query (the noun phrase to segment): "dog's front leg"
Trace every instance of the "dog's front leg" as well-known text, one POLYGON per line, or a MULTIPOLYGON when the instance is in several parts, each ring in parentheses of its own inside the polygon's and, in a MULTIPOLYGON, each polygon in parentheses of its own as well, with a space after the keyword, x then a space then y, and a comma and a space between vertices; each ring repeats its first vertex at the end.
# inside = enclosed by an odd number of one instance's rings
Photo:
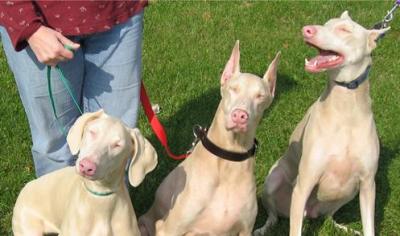
POLYGON ((299 184, 300 181, 298 180, 292 194, 292 197, 290 213, 290 236, 301 236, 303 218, 305 214, 305 205, 314 185, 308 184, 299 184))
POLYGON ((290 213, 290 236, 301 236, 302 230, 302 226, 303 218, 305 214, 305 209, 306 203, 314 187, 320 178, 320 174, 322 169, 320 165, 318 169, 313 165, 308 164, 311 163, 316 163, 308 161, 307 163, 300 163, 299 173, 292 195, 290 213))
POLYGON ((251 236, 252 235, 251 231, 243 231, 239 233, 239 236, 251 236))
POLYGON ((188 228, 193 222, 201 212, 206 204, 206 200, 198 197, 199 193, 193 192, 191 193, 187 190, 181 194, 177 197, 176 202, 172 209, 166 214, 167 218, 166 219, 158 220, 155 225, 156 236, 181 236, 188 233, 188 228))
POLYGON ((375 186, 374 175, 370 175, 367 179, 361 181, 360 192, 359 196, 360 202, 360 206, 361 214, 363 229, 363 235, 366 236, 371 236, 375 235, 374 232, 374 223, 375 201, 375 186))
POLYGON ((239 236, 251 236, 254 226, 255 223, 258 210, 257 201, 256 197, 254 194, 254 199, 250 201, 253 202, 250 213, 252 214, 246 215, 244 220, 243 218, 241 223, 243 228, 239 231, 239 236))

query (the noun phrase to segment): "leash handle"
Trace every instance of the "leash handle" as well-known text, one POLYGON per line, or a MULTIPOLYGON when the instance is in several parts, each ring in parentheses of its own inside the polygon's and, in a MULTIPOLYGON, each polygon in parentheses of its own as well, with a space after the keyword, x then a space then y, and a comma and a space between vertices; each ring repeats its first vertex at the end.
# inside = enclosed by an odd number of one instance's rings
POLYGON ((168 145, 168 141, 167 136, 165 130, 163 126, 156 115, 152 109, 150 101, 143 83, 143 81, 141 82, 140 95, 140 100, 146 116, 149 122, 154 133, 164 148, 168 156, 175 160, 180 160, 184 159, 189 155, 187 154, 176 155, 172 153, 168 145))
MULTIPOLYGON (((74 52, 74 48, 69 45, 66 44, 65 46, 64 44, 64 48, 72 52, 74 52)), ((399 0, 399 1, 400 1, 400 0, 399 0)))

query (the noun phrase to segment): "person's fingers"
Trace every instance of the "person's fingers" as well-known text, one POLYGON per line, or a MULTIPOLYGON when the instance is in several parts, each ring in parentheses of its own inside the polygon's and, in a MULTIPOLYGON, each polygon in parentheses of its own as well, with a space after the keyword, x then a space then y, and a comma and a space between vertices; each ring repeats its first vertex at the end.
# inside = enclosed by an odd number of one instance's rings
POLYGON ((72 52, 64 47, 64 46, 60 41, 60 43, 55 50, 55 58, 60 60, 63 59, 72 59, 74 55, 73 52, 72 52))
POLYGON ((54 60, 49 60, 51 61, 47 61, 47 62, 43 64, 54 67, 55 66, 58 64, 58 61, 54 60))
POLYGON ((44 64, 52 66, 56 66, 58 63, 69 60, 69 59, 64 57, 60 55, 55 57, 51 59, 50 59, 44 63, 44 64))
POLYGON ((69 49, 75 50, 79 48, 80 46, 79 44, 75 43, 64 36, 60 33, 59 34, 57 31, 56 36, 58 40, 62 46, 57 48, 57 56, 59 56, 64 57, 59 59, 61 62, 61 60, 65 60, 72 59, 73 57, 73 52, 69 49))
POLYGON ((67 58, 63 56, 60 55, 56 57, 56 60, 59 62, 68 60, 71 58, 67 58))
POLYGON ((73 50, 77 50, 80 46, 81 45, 70 40, 64 36, 60 33, 56 33, 58 34, 56 35, 59 40, 63 45, 67 46, 73 50))
POLYGON ((67 60, 72 59, 74 55, 72 50, 79 49, 80 45, 71 41, 60 33, 50 28, 42 26, 27 40, 29 44, 36 56, 39 62, 49 65, 53 66, 57 64, 58 62, 67 60), (65 49, 66 45, 69 49, 65 49))

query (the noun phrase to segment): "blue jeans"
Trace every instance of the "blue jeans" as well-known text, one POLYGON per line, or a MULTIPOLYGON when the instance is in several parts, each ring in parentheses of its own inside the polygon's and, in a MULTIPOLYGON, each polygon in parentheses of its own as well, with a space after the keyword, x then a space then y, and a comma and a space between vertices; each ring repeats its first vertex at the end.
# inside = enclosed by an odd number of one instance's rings
MULTIPOLYGON (((135 127, 138 114, 141 68, 141 50, 143 26, 143 12, 136 15, 126 22, 115 26, 108 31, 87 36, 71 37, 73 41, 80 43, 80 49, 74 52, 74 59, 59 64, 70 83, 73 91, 84 112, 92 112, 102 108, 109 114, 119 118, 130 127, 135 127)), ((19 52, 15 51, 4 28, 0 27, 1 36, 8 63, 14 75, 19 92, 29 123, 33 143, 32 152, 37 177, 50 172, 70 165, 74 165, 75 159, 70 152, 64 136, 53 114, 47 88, 46 71, 46 66, 39 62, 30 47, 19 52)), ((57 77, 57 73, 52 69, 52 84, 58 116, 61 124, 68 130, 80 114, 73 102, 66 89, 57 77)))

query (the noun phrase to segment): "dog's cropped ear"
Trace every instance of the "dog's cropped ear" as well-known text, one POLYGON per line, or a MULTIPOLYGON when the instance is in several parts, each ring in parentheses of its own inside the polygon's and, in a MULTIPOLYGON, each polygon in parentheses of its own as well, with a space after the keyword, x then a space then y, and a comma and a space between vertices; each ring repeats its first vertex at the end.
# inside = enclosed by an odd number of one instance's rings
POLYGON ((367 49, 370 54, 377 46, 376 42, 379 37, 384 34, 389 30, 390 30, 390 27, 387 27, 387 28, 375 30, 376 29, 370 30, 368 30, 368 38, 367 49))
POLYGON ((223 86, 227 80, 231 79, 234 75, 239 73, 240 71, 240 57, 239 40, 237 40, 231 54, 230 58, 227 63, 221 76, 221 86, 223 86))
POLYGON ((92 113, 85 113, 77 119, 73 125, 70 129, 67 136, 67 142, 69 146, 70 150, 73 155, 75 155, 79 152, 83 133, 84 128, 89 121, 96 119, 105 114, 103 110, 101 108, 100 110, 92 113))
POLYGON ((128 175, 130 184, 136 188, 143 180, 146 174, 152 171, 156 167, 157 163, 157 154, 154 148, 150 143, 140 132, 136 127, 130 131, 134 143, 134 147, 133 156, 130 163, 129 167, 129 171, 128 175))
POLYGON ((351 19, 347 10, 343 12, 340 17, 342 19, 351 19))
POLYGON ((277 74, 277 69, 279 64, 281 52, 279 51, 276 55, 274 59, 270 64, 266 72, 263 77, 263 81, 267 84, 269 91, 272 97, 274 97, 276 84, 277 74))

